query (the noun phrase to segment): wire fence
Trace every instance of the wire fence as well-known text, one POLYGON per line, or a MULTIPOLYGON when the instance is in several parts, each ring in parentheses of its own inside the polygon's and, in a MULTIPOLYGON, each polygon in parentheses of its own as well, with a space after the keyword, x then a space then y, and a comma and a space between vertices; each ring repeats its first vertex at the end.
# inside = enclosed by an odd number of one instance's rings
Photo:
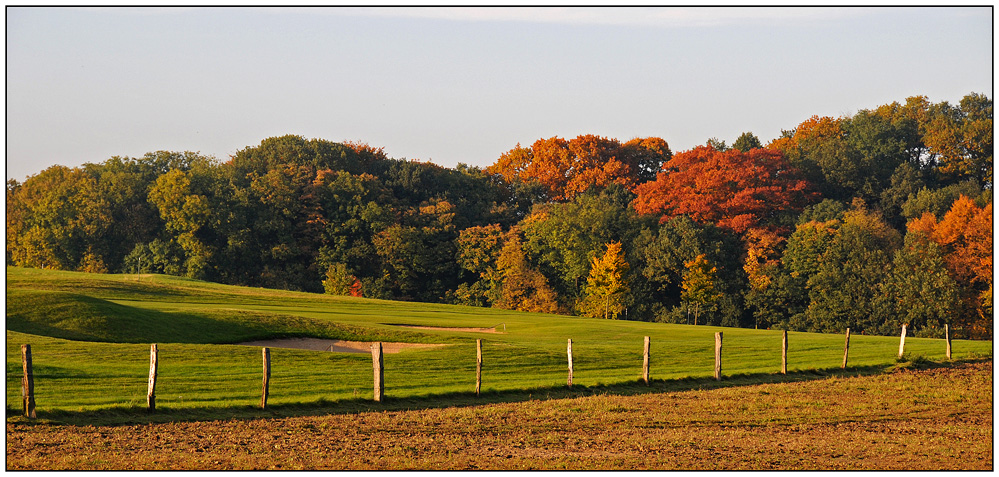
MULTIPOLYGON (((482 340, 476 340, 476 360, 456 362, 446 357, 401 360, 385 371, 384 355, 373 352, 369 358, 366 354, 318 352, 294 355, 300 362, 282 365, 273 373, 269 348, 250 348, 226 361, 218 355, 205 362, 157 362, 158 350, 154 344, 148 360, 133 349, 101 355, 98 363, 89 352, 72 350, 47 351, 33 358, 30 345, 22 345, 21 364, 8 360, 7 375, 8 391, 20 376, 22 409, 24 416, 35 417, 36 399, 58 401, 58 408, 99 408, 103 406, 139 406, 145 399, 148 410, 153 411, 157 394, 174 406, 195 406, 213 402, 259 402, 266 409, 269 394, 278 391, 284 403, 310 399, 318 393, 339 399, 355 399, 370 395, 378 402, 384 395, 386 378, 392 391, 409 395, 420 389, 444 392, 471 389, 470 377, 474 376, 475 395, 481 390, 483 377, 482 340), (454 377, 451 384, 441 384, 441 377, 454 377), (35 382, 44 384, 35 390, 35 382), (326 355, 332 359, 315 359, 326 355), (145 387, 147 396, 140 394, 145 387)), ((624 375, 647 384, 651 381, 650 337, 645 336, 641 360, 636 357, 634 366, 609 365, 588 353, 572 353, 573 342, 570 338, 562 352, 548 350, 540 353, 545 359, 539 360, 537 354, 525 357, 522 347, 501 343, 487 354, 487 376, 528 376, 527 383, 548 381, 560 366, 565 374, 564 384, 572 387, 574 374, 584 363, 587 374, 608 377, 624 375), (560 353, 562 365, 556 364, 560 353)), ((737 346, 725 348, 726 354, 757 361, 762 353, 774 354, 761 347, 737 346)), ((714 379, 722 380, 723 332, 715 333, 714 379)), ((788 367, 787 331, 783 333, 779 372, 786 374, 788 367)), ((850 342, 848 329, 844 343, 842 368, 847 368, 850 342)), ((697 345, 698 353, 708 354, 712 347, 707 342, 697 345)), ((952 355, 949 332, 945 336, 948 360, 952 355)), ((904 352, 905 331, 904 327, 899 344, 899 356, 904 352)), ((816 346, 803 345, 809 351, 816 346)))

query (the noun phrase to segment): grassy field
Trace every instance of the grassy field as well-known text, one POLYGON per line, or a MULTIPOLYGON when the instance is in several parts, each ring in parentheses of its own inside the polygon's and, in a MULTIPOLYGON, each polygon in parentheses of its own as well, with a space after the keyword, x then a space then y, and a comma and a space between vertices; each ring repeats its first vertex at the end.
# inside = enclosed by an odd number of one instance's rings
MULTIPOLYGON (((372 394, 371 357, 365 354, 328 353, 272 348, 271 411, 254 411, 261 395, 260 349, 234 344, 257 339, 306 336, 347 340, 446 344, 437 348, 405 350, 385 357, 386 408, 431 407, 446 403, 507 401, 538 396, 566 395, 566 339, 573 339, 574 393, 639 392, 644 336, 651 336, 653 390, 669 390, 690 385, 712 387, 714 332, 724 331, 724 373, 727 381, 758 383, 808 379, 816 376, 841 373, 843 336, 789 332, 789 376, 779 376, 781 331, 677 325, 578 318, 456 306, 396 302, 227 286, 168 276, 98 275, 7 267, 6 294, 7 351, 6 390, 8 415, 20 407, 20 344, 32 344, 38 417, 64 421, 95 419, 104 421, 163 420, 306 414, 332 409, 368 409, 372 394), (150 342, 159 347, 158 418, 144 416, 150 342), (472 396, 475 379, 475 339, 484 339, 483 397, 472 396), (481 333, 400 328, 400 324, 445 327, 494 327, 504 333, 481 333)), ((895 364, 899 338, 852 335, 849 373, 860 374, 895 364)), ((944 340, 908 338, 905 347, 910 358, 944 361, 944 340)), ((954 359, 992 357, 992 342, 953 341, 954 359)))

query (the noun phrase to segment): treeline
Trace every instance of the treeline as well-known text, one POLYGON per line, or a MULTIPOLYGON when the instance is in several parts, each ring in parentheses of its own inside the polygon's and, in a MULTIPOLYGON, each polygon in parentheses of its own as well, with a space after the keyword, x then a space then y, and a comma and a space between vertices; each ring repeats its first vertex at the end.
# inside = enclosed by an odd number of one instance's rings
POLYGON ((940 336, 945 323, 968 337, 992 337, 992 99, 972 93, 955 105, 916 97, 838 118, 813 117, 766 145, 747 132, 728 145, 719 139, 674 155, 663 138, 638 138, 625 142, 598 136, 540 139, 528 147, 516 146, 486 169, 458 165, 455 169, 387 157, 379 147, 289 136, 271 138, 237 152, 225 163, 190 152, 154 152, 140 158, 118 157, 76 168, 54 166, 21 182, 7 180, 7 264, 17 266, 100 272, 172 274, 231 284, 625 319, 832 332, 896 333, 902 322, 922 336, 940 336))

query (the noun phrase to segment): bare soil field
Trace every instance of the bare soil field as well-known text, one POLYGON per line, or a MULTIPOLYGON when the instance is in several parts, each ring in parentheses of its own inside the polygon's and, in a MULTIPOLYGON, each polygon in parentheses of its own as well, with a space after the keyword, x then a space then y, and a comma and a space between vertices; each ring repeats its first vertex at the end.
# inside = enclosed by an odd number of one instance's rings
POLYGON ((993 470, 992 362, 988 361, 875 375, 625 396, 599 395, 567 399, 536 399, 523 402, 461 407, 271 419, 108 426, 69 426, 7 418, 7 470, 300 469, 374 469, 379 470, 488 469, 883 470, 993 470))

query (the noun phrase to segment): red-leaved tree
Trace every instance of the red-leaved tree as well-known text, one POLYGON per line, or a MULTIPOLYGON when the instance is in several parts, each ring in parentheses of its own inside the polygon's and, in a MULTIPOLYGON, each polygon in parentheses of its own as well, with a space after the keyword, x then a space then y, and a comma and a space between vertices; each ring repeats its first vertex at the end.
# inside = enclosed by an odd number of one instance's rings
POLYGON ((631 205, 641 214, 661 214, 663 222, 675 216, 686 215, 701 223, 710 223, 742 233, 752 228, 764 228, 776 225, 776 219, 785 212, 798 211, 817 197, 806 180, 788 163, 781 152, 767 149, 755 149, 745 152, 734 149, 722 152, 708 146, 700 146, 689 151, 678 153, 663 166, 655 181, 636 186, 637 197, 631 205))

